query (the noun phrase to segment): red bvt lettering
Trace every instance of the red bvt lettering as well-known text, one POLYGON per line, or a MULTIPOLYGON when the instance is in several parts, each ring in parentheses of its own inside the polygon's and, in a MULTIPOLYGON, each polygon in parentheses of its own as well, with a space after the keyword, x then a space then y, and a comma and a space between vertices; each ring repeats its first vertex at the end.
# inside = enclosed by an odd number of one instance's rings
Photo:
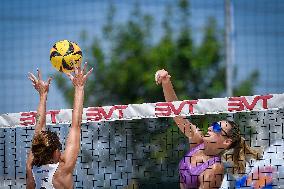
POLYGON ((194 109, 193 105, 197 104, 198 100, 186 100, 188 101, 183 101, 176 109, 174 105, 172 102, 166 102, 156 103, 155 110, 155 115, 158 116, 169 116, 173 113, 175 115, 179 115, 184 107, 187 105, 189 106, 189 113, 192 114, 194 109))
POLYGON ((22 112, 20 116, 21 116, 20 119, 20 125, 26 126, 31 125, 35 125, 36 119, 35 120, 36 112, 22 112))
POLYGON ((262 106, 264 109, 268 109, 267 104, 269 99, 273 97, 273 95, 261 95, 263 96, 258 96, 254 97, 253 102, 252 100, 251 104, 250 104, 245 97, 233 97, 229 98, 228 103, 228 111, 241 111, 246 109, 251 110, 253 110, 259 100, 260 101, 262 102, 262 106))
MULTIPOLYGON (((23 112, 22 114, 21 112, 20 119, 20 125, 26 126, 31 125, 35 125, 36 123, 36 116, 37 112, 23 112)), ((54 125, 55 124, 57 120, 56 119, 56 115, 59 114, 60 110, 51 110, 46 112, 46 115, 49 115, 49 113, 51 117, 51 121, 54 125)))
POLYGON ((51 110, 46 113, 47 115, 50 114, 51 116, 51 122, 54 124, 57 122, 56 117, 57 114, 59 114, 60 110, 51 110))
POLYGON ((119 115, 119 119, 123 118, 123 110, 127 108, 129 106, 127 105, 115 105, 117 106, 112 106, 108 113, 106 112, 103 107, 92 107, 88 108, 86 112, 87 120, 88 121, 99 121, 103 119, 107 120, 111 118, 115 110, 118 110, 119 115))

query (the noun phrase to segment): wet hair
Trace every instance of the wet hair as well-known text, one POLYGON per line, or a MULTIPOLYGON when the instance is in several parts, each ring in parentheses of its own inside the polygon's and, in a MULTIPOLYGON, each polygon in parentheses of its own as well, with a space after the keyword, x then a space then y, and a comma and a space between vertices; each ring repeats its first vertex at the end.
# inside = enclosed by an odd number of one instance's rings
POLYGON ((246 144, 245 140, 246 139, 241 136, 241 133, 238 125, 233 121, 225 120, 231 125, 231 129, 228 132, 228 137, 233 140, 231 144, 227 150, 233 149, 233 154, 231 154, 232 159, 231 160, 233 164, 232 171, 231 171, 234 175, 239 174, 245 174, 245 171, 246 161, 249 161, 251 159, 261 159, 261 151, 252 148, 248 145, 246 144))
POLYGON ((62 148, 62 146, 60 142, 59 138, 56 133, 57 132, 47 131, 41 131, 40 133, 35 135, 32 141, 32 150, 31 148, 34 158, 32 164, 34 166, 41 166, 47 164, 52 163, 51 160, 52 160, 54 151, 63 149, 62 148))

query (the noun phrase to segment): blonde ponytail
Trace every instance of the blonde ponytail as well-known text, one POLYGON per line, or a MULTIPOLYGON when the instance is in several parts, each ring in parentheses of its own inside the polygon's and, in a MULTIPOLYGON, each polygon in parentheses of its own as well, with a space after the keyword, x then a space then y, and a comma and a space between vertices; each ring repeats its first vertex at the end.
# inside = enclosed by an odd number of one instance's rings
POLYGON ((240 140, 233 149, 233 154, 232 158, 233 164, 233 174, 245 174, 246 166, 246 162, 250 160, 251 159, 259 159, 261 158, 260 153, 259 151, 254 149, 247 145, 244 138, 240 136, 240 140))
POLYGON ((257 150, 252 148, 248 145, 246 143, 245 138, 241 137, 240 130, 238 126, 235 122, 231 121, 227 121, 231 126, 232 127, 230 133, 229 131, 232 141, 232 143, 228 150, 232 149, 232 154, 228 155, 227 153, 225 159, 228 160, 228 156, 229 158, 231 155, 231 160, 233 165, 232 167, 232 171, 231 171, 234 175, 238 174, 240 175, 245 174, 246 168, 246 161, 247 163, 250 159, 254 159, 258 160, 261 159, 261 150, 257 150))

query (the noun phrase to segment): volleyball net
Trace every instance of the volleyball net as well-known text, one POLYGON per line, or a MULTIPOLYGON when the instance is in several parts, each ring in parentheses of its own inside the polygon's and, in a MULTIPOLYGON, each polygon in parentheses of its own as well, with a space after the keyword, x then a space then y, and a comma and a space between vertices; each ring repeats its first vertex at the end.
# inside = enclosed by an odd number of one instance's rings
MULTIPOLYGON (((241 178, 236 178, 228 173, 224 177, 222 188, 244 188, 262 186, 277 188, 284 188, 284 144, 283 140, 284 126, 284 94, 270 94, 252 96, 223 98, 188 100, 180 101, 122 105, 84 108, 81 130, 81 148, 74 173, 74 188, 179 188, 179 177, 178 164, 188 149, 188 141, 172 121, 172 117, 182 115, 201 128, 205 132, 211 122, 226 119, 234 120, 239 125, 243 135, 250 146, 264 149, 264 159, 252 162, 247 167, 247 175, 241 178), (265 179, 270 176, 273 180, 265 179)), ((27 153, 30 149, 34 128, 36 111, 4 114, 0 116, 0 188, 26 188, 26 174, 25 169, 27 153)), ((46 119, 48 129, 57 132, 64 146, 71 122, 72 109, 64 109, 47 111, 46 119)))

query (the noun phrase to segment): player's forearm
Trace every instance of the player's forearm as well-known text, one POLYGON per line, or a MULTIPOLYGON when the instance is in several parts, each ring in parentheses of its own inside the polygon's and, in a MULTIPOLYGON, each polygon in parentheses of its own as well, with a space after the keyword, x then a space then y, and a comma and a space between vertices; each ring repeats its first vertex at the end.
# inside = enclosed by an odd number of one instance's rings
POLYGON ((167 79, 162 82, 162 86, 165 99, 167 102, 176 101, 178 100, 178 98, 175 92, 172 84, 170 79, 169 78, 167 79))
POLYGON ((26 188, 29 189, 34 189, 35 187, 35 183, 33 178, 32 171, 31 167, 27 166, 26 169, 26 177, 27 175, 26 188))
POLYGON ((84 92, 84 87, 75 87, 75 91, 74 100, 72 116, 72 127, 79 127, 81 123, 82 119, 83 108, 84 92))
POLYGON ((75 166, 77 158, 79 153, 80 147, 80 127, 71 127, 69 132, 68 137, 66 142, 66 146, 64 154, 64 158, 65 164, 64 162, 65 171, 69 173, 71 173, 73 170, 75 166))
POLYGON ((65 152, 66 156, 64 157, 65 159, 65 170, 68 172, 72 172, 76 163, 80 148, 80 127, 82 119, 83 106, 84 94, 84 88, 82 87, 75 87, 75 91, 73 108, 72 117, 72 124, 68 135, 65 152))
POLYGON ((40 100, 39 105, 37 110, 36 119, 36 127, 35 132, 37 133, 43 130, 45 130, 46 120, 46 105, 47 97, 47 93, 45 93, 40 95, 40 100))
MULTIPOLYGON (((181 116, 177 116, 173 118, 175 122, 179 128, 188 138, 192 138, 197 132, 197 130, 196 126, 189 122, 185 117, 181 116)), ((162 83, 163 91, 165 99, 167 102, 178 101, 178 98, 174 90, 174 88, 170 79, 171 78, 168 78, 162 81, 162 83)))

